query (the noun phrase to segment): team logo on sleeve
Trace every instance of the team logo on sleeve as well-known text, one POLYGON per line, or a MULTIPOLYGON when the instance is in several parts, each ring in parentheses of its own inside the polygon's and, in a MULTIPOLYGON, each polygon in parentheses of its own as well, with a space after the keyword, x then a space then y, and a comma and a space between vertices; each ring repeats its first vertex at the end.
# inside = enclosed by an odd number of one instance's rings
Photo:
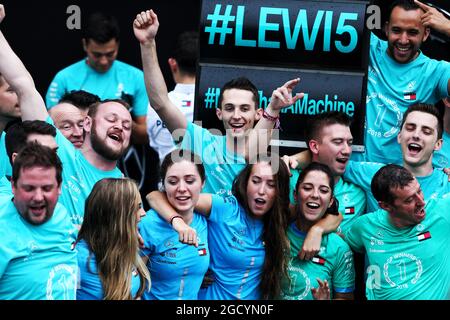
POLYGON ((346 215, 350 215, 355 213, 355 208, 353 207, 346 207, 345 209, 345 213, 346 215))
POLYGON ((418 235, 417 237, 419 241, 423 241, 429 239, 431 239, 431 234, 428 230, 427 232, 424 232, 418 235))
POLYGON ((311 261, 316 264, 321 265, 325 265, 326 260, 323 258, 319 256, 314 256, 316 257, 313 257, 311 261))
POLYGON ((203 249, 198 249, 198 254, 199 256, 203 256, 207 255, 207 251, 206 248, 201 248, 203 249))

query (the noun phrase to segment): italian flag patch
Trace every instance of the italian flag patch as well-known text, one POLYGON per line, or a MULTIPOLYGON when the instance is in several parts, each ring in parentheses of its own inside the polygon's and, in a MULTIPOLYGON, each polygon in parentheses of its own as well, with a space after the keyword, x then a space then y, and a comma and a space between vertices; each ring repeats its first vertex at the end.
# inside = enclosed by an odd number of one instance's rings
POLYGON ((428 230, 427 232, 422 233, 417 236, 417 237, 419 241, 423 241, 431 238, 431 234, 428 230))

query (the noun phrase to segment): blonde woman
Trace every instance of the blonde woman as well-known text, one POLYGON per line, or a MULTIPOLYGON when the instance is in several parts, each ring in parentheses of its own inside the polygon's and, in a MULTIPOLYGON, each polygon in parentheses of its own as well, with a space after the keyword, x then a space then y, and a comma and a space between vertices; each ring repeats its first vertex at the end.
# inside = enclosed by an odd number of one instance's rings
POLYGON ((142 207, 142 201, 136 183, 130 179, 121 179, 109 178, 98 181, 86 201, 84 221, 79 232, 76 247, 78 251, 78 263, 80 270, 80 281, 77 292, 77 300, 121 300, 140 299, 146 287, 150 287, 150 276, 147 268, 139 255, 138 233, 137 224, 145 213, 142 207))

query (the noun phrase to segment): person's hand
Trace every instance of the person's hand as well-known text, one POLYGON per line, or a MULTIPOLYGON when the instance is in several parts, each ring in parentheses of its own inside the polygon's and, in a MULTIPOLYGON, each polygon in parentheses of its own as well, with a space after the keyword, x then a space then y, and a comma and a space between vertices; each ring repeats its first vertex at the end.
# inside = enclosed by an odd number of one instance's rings
POLYGON ((300 78, 296 78, 288 81, 282 86, 273 91, 270 102, 267 108, 274 111, 279 112, 281 109, 289 106, 295 104, 295 102, 303 97, 305 93, 298 93, 292 96, 292 92, 295 86, 300 82, 300 78))
POLYGON ((329 288, 327 280, 325 280, 322 282, 318 277, 317 280, 319 285, 318 288, 313 288, 311 289, 313 296, 315 300, 330 300, 330 288, 329 288))
POLYGON ((296 169, 298 165, 298 163, 295 157, 291 157, 287 155, 284 155, 282 158, 286 165, 289 170, 289 175, 292 176, 291 168, 292 169, 296 169))
POLYGON ((415 0, 414 2, 425 12, 421 17, 421 21, 424 26, 432 28, 437 31, 441 32, 449 36, 450 36, 450 20, 445 17, 442 13, 435 8, 429 6, 419 1, 415 0))
POLYGON ((136 39, 142 44, 146 44, 155 39, 159 26, 159 22, 157 16, 152 9, 151 10, 143 11, 141 13, 137 14, 136 18, 133 23, 133 29, 136 39))
POLYGON ((445 168, 443 169, 444 173, 448 175, 448 180, 450 183, 450 168, 445 168))
POLYGON ((137 234, 138 238, 138 244, 141 249, 143 249, 145 247, 143 238, 142 237, 139 231, 138 232, 137 234))
POLYGON ((183 219, 173 219, 172 224, 172 225, 174 229, 179 235, 179 241, 182 243, 190 245, 195 245, 193 246, 198 247, 198 241, 197 234, 196 230, 192 228, 188 225, 185 223, 183 219))
POLYGON ((2 4, 0 4, 0 23, 2 22, 6 15, 4 5, 2 4))
POLYGON ((323 230, 319 227, 315 226, 312 226, 308 232, 302 247, 302 249, 298 254, 298 258, 302 260, 311 260, 320 250, 322 239, 323 230))

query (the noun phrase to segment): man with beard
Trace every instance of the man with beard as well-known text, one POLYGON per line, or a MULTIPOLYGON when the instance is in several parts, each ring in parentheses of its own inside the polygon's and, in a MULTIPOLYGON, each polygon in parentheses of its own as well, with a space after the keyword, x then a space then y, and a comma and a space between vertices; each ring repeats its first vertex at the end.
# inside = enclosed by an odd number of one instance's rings
POLYGON ((431 199, 425 203, 423 194, 419 184, 412 174, 406 169, 400 166, 392 164, 385 166, 377 172, 372 181, 372 191, 381 209, 372 213, 360 216, 347 233, 345 239, 352 249, 359 252, 366 252, 368 259, 368 278, 366 284, 366 295, 369 300, 430 300, 447 299, 450 281, 450 216, 448 208, 450 207, 450 197, 442 199, 431 199))
MULTIPOLYGON (((389 163, 401 163, 401 149, 395 140, 400 128, 403 114, 409 106, 419 102, 433 104, 450 95, 450 64, 445 61, 439 61, 428 58, 420 50, 421 45, 429 36, 431 28, 450 36, 450 21, 435 9, 422 4, 418 1, 404 0, 398 0, 392 4, 389 15, 389 20, 386 24, 385 29, 387 41, 383 41, 372 33, 371 37, 368 74, 365 137, 366 150, 364 154, 354 157, 354 159, 372 162, 389 163)), ((440 163, 434 162, 435 167, 443 167, 440 163)))
MULTIPOLYGON (((60 201, 67 209, 72 218, 72 222, 76 225, 81 225, 83 218, 85 201, 95 183, 102 178, 123 176, 122 172, 116 167, 117 161, 124 153, 129 146, 132 122, 127 103, 120 100, 106 100, 93 105, 90 109, 84 123, 85 141, 82 147, 78 149, 57 130, 56 141, 58 145, 58 154, 64 166, 62 190, 60 201)), ((31 76, 23 64, 13 51, 0 30, 0 71, 11 85, 15 88, 19 98, 23 120, 43 120, 53 124, 53 122, 49 116, 43 100, 37 91, 31 76)))
POLYGON ((76 287, 78 271, 76 253, 72 246, 75 240, 75 231, 65 208, 57 201, 61 191, 61 178, 62 165, 54 150, 34 142, 21 150, 14 161, 12 179, 12 188, 14 197, 1 205, 0 214, 0 300, 72 300, 76 299, 76 287))

